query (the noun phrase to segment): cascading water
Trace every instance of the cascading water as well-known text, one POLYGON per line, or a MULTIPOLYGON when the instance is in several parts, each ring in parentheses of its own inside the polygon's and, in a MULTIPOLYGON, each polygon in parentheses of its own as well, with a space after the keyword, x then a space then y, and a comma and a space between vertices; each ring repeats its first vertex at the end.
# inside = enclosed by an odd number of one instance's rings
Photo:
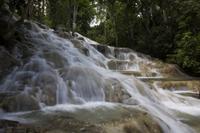
MULTIPOLYGON (((181 105, 184 107, 190 106, 190 113, 191 115, 194 107, 195 115, 200 116, 200 105, 198 100, 177 95, 167 91, 157 88, 152 89, 146 84, 131 76, 127 76, 111 70, 107 64, 112 60, 118 60, 131 61, 135 63, 130 65, 127 62, 122 69, 128 69, 136 71, 141 71, 139 67, 139 63, 148 61, 148 59, 143 59, 131 50, 118 49, 116 50, 112 47, 107 47, 111 53, 104 53, 110 56, 105 56, 94 47, 98 46, 93 46, 89 43, 95 43, 92 41, 87 39, 83 40, 77 40, 73 38, 65 39, 58 36, 50 29, 43 29, 34 23, 26 22, 29 27, 25 25, 20 28, 21 32, 25 35, 23 41, 33 45, 34 52, 28 61, 24 61, 20 67, 16 67, 11 74, 6 77, 0 87, 1 92, 17 92, 16 107, 13 111, 24 111, 36 109, 59 104, 63 104, 67 105, 76 104, 79 108, 84 107, 89 103, 102 102, 100 105, 104 104, 109 107, 108 102, 119 103, 119 102, 125 105, 133 105, 137 104, 149 112, 160 124, 160 125, 166 133, 191 133, 195 131, 188 126, 180 122, 178 117, 175 114, 176 111, 184 112, 181 108, 174 110, 170 109, 170 105, 181 105)), ((96 43, 95 45, 100 45, 96 43)))

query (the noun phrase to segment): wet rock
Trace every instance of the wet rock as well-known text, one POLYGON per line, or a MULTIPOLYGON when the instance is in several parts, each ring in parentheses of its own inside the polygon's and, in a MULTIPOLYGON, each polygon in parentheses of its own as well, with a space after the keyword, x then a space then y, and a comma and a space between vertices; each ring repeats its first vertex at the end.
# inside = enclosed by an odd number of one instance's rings
POLYGON ((74 45, 74 47, 75 47, 83 54, 87 56, 89 56, 89 50, 86 48, 87 47, 82 44, 84 43, 80 43, 82 42, 76 39, 72 39, 71 41, 74 45))
POLYGON ((23 124, 19 122, 12 120, 0 120, 0 130, 1 128, 4 132, 2 133, 46 133, 46 129, 41 128, 36 126, 32 126, 27 124, 23 124))
POLYGON ((95 48, 101 53, 105 56, 108 57, 111 55, 111 51, 109 47, 105 45, 91 45, 95 48))
POLYGON ((132 62, 133 61, 136 59, 135 55, 131 54, 130 53, 129 58, 132 62))
POLYGON ((86 40, 82 37, 78 37, 77 39, 83 41, 84 41, 86 40))
POLYGON ((73 37, 71 33, 63 31, 59 31, 58 30, 54 31, 57 35, 63 38, 68 39, 72 39, 73 37))
POLYGON ((2 100, 1 107, 6 111, 12 112, 13 111, 24 111, 35 109, 33 110, 38 109, 38 108, 41 104, 42 106, 47 105, 51 106, 56 104, 57 102, 57 90, 62 87, 58 85, 60 79, 54 75, 57 75, 56 72, 50 70, 48 71, 41 71, 43 68, 33 65, 29 66, 27 65, 23 71, 19 71, 16 73, 12 75, 12 79, 6 80, 6 82, 1 86, 3 90, 9 91, 7 96, 4 92, 5 96, 1 96, 2 100), (10 95, 10 93, 12 93, 15 95, 10 95), (19 92, 15 94, 13 92, 19 92), (17 94, 20 93, 19 95, 17 94))
POLYGON ((0 92, 0 101, 4 101, 2 100, 5 99, 5 98, 14 96, 20 93, 21 92, 13 92, 7 91, 9 92, 0 92))
POLYGON ((80 131, 81 132, 83 132, 88 131, 84 128, 81 128, 80 131))
POLYGON ((18 61, 14 56, 13 58, 13 55, 8 52, 5 48, 1 47, 0 48, 0 60, 3 61, 4 61, 4 63, 0 63, 0 80, 4 77, 5 77, 6 74, 10 72, 13 67, 14 66, 18 65, 19 62, 18 61))
POLYGON ((75 119, 74 122, 70 123, 65 122, 65 124, 62 123, 64 120, 59 121, 59 123, 55 123, 58 122, 58 121, 54 122, 50 120, 52 124, 49 123, 45 125, 42 124, 42 126, 38 124, 24 124, 16 121, 6 120, 0 120, 0 128, 3 132, 8 133, 105 133, 102 128, 100 128, 95 126, 91 127, 86 127, 89 129, 84 128, 80 128, 80 127, 85 125, 85 123, 79 122, 78 123, 75 119), (62 124, 60 124, 61 121, 62 124))
POLYGON ((125 133, 141 133, 141 130, 137 128, 132 124, 128 124, 124 125, 123 129, 125 133))
POLYGON ((119 122, 112 124, 113 125, 109 124, 105 125, 106 131, 106 132, 111 133, 163 133, 163 131, 157 122, 153 119, 151 117, 149 114, 144 115, 144 114, 140 112, 141 113, 135 112, 135 115, 132 115, 128 118, 126 118, 126 117, 119 122))
POLYGON ((29 93, 30 94, 35 96, 39 101, 40 99, 40 102, 45 104, 48 105, 55 105, 57 101, 56 102, 56 97, 58 86, 58 79, 53 75, 56 73, 46 72, 41 72, 36 78, 33 83, 33 87, 29 93))
POLYGON ((124 70, 128 69, 135 64, 137 63, 135 62, 128 61, 114 60, 110 60, 107 64, 110 69, 115 70, 124 70))
POLYGON ((162 74, 169 77, 169 76, 174 77, 189 77, 181 71, 179 70, 181 69, 177 69, 179 68, 175 65, 169 64, 163 64, 163 66, 161 66, 160 71, 162 74))
POLYGON ((48 51, 44 53, 44 57, 49 63, 53 65, 53 67, 58 68, 62 68, 69 65, 68 61, 62 54, 57 51, 48 51))
POLYGON ((66 32, 66 28, 63 26, 57 26, 54 31, 54 33, 55 33, 60 37, 67 39, 71 39, 74 38, 71 32, 66 32))
MULTIPOLYGON (((86 101, 103 101, 104 99, 104 94, 103 89, 102 89, 104 85, 103 83, 103 79, 99 73, 98 73, 94 70, 90 68, 78 66, 74 66, 72 67, 67 67, 63 69, 60 70, 60 74, 65 82, 72 81, 72 86, 70 89, 76 94, 75 98, 82 99, 83 99, 86 101)), ((78 101, 80 101, 79 99, 78 101)))
POLYGON ((127 98, 123 101, 124 104, 133 105, 139 105, 139 102, 136 100, 132 98, 128 97, 125 97, 127 98))
POLYGON ((23 111, 36 110, 40 109, 40 108, 37 101, 32 97, 28 95, 24 94, 17 94, 19 95, 7 97, 2 100, 1 105, 0 105, 3 110, 7 112, 14 112, 23 111))
POLYGON ((120 83, 120 82, 114 79, 110 79, 106 81, 107 83, 105 84, 107 84, 104 90, 105 92, 105 100, 109 102, 116 102, 123 103, 123 101, 130 98, 131 96, 123 87, 120 83))
MULTIPOLYGON (((131 108, 119 105, 121 106, 114 108, 104 108, 103 106, 95 109, 91 111, 90 109, 82 109, 72 112, 68 112, 56 110, 56 111, 45 113, 42 111, 35 111, 25 114, 21 116, 24 119, 28 118, 29 122, 26 124, 24 124, 19 121, 0 120, 0 128, 4 129, 4 130, 8 129, 12 129, 11 133, 15 133, 16 129, 22 129, 28 131, 34 131, 34 133, 74 133, 130 133, 164 133, 156 120, 155 120, 146 112, 137 107, 132 106, 131 108), (84 116, 83 114, 84 111, 84 116)), ((20 121, 20 116, 19 118, 20 121)))

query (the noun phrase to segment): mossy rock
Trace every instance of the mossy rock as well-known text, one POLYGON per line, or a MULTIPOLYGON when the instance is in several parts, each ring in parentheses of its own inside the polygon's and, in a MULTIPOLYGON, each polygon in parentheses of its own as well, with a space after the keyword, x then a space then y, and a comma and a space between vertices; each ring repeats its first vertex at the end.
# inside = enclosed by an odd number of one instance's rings
MULTIPOLYGON (((135 107, 129 108, 121 106, 116 106, 118 107, 110 108, 98 107, 93 109, 92 111, 89 109, 80 109, 76 111, 72 112, 62 111, 56 110, 52 112, 46 113, 42 111, 31 112, 27 114, 23 114, 20 118, 29 120, 29 124, 23 124, 19 122, 8 121, 2 120, 4 125, 3 127, 4 129, 9 126, 10 128, 15 129, 18 127, 22 127, 22 129, 28 129, 37 133, 43 132, 44 133, 73 133, 71 132, 78 133, 134 133, 163 133, 163 131, 156 120, 152 118, 152 116, 140 109, 135 107)), ((0 127, 2 124, 0 120, 0 127)), ((13 133, 15 132, 10 132, 13 133)))
POLYGON ((85 47, 81 41, 82 40, 73 39, 70 41, 74 44, 74 48, 75 47, 83 54, 87 56, 89 56, 89 50, 85 47))
POLYGON ((0 63, 0 80, 4 77, 12 70, 14 66, 19 65, 19 61, 7 51, 4 47, 0 47, 0 60, 4 62, 2 63, 0 63))
POLYGON ((57 51, 50 51, 52 52, 48 51, 44 53, 44 58, 51 64, 56 68, 62 68, 69 65, 68 60, 61 54, 57 51))
POLYGON ((27 111, 32 110, 36 110, 40 109, 39 104, 34 98, 25 94, 19 94, 15 96, 5 97, 2 101, 0 105, 0 106, 4 111, 9 112, 27 111))
POLYGON ((118 80, 113 79, 109 79, 107 80, 106 80, 104 92, 105 92, 105 100, 108 102, 113 102, 122 103, 126 100, 130 98, 132 96, 127 92, 126 88, 125 90, 124 88, 118 80))

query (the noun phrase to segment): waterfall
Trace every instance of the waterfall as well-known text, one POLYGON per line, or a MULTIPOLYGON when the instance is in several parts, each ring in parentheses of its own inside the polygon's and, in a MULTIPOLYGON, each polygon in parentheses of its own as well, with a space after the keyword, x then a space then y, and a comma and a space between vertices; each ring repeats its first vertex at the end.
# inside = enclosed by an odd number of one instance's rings
MULTIPOLYGON (((134 74, 137 72, 143 76, 148 72, 150 76, 154 72, 158 73, 157 75, 162 75, 157 69, 153 70, 151 68, 153 64, 148 58, 144 57, 133 51, 128 49, 103 46, 97 43, 93 44, 90 44, 95 42, 81 36, 84 39, 78 40, 73 38, 65 39, 60 37, 50 29, 44 29, 33 23, 27 22, 30 27, 23 25, 20 30, 21 34, 25 34, 23 42, 27 42, 33 45, 33 53, 28 60, 23 60, 21 66, 17 68, 6 77, 0 87, 0 92, 18 92, 22 93, 26 92, 26 97, 19 95, 17 100, 24 98, 24 104, 16 102, 19 107, 15 111, 21 111, 32 110, 32 106, 27 106, 26 99, 30 99, 27 102, 40 105, 42 105, 38 107, 42 108, 59 104, 59 106, 71 105, 75 105, 79 107, 86 105, 89 103, 101 102, 107 104, 107 102, 116 103, 120 103, 126 105, 133 105, 138 104, 150 113, 154 117, 157 119, 163 129, 167 133, 191 133, 194 131, 188 126, 180 122, 176 116, 174 110, 183 112, 185 108, 190 107, 189 111, 184 111, 187 113, 193 114, 193 110, 199 117, 200 113, 200 104, 199 100, 177 95, 158 87, 150 88, 150 86, 135 78, 134 74), (121 70, 114 70, 108 65, 113 60, 116 65, 121 62, 121 70), (119 73, 127 69, 132 73, 131 76, 119 73), (141 63, 145 64, 140 68, 141 63), (176 104, 179 108, 175 108, 176 104), (169 107, 173 105, 175 107, 169 107)), ((80 37, 80 33, 76 35, 80 37)))

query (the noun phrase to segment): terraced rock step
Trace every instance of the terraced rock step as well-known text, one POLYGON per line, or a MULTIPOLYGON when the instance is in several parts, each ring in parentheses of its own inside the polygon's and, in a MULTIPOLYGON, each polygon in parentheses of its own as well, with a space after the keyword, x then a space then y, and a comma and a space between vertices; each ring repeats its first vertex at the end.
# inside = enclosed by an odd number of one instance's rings
POLYGON ((196 98, 199 98, 200 100, 200 93, 192 91, 173 91, 174 93, 179 94, 184 96, 188 96, 196 98))
POLYGON ((141 76, 141 73, 139 71, 129 70, 115 70, 113 71, 117 72, 127 75, 140 76, 141 76))
POLYGON ((114 59, 116 60, 111 60, 107 62, 107 64, 109 68, 109 69, 114 70, 123 70, 132 69, 136 71, 136 70, 139 71, 139 65, 137 61, 131 60, 133 61, 129 60, 118 60, 114 59))
POLYGON ((114 59, 111 59, 110 62, 123 63, 135 63, 135 61, 127 60, 114 59))
POLYGON ((200 78, 190 77, 184 77, 182 78, 178 77, 180 78, 173 77, 169 78, 157 77, 137 77, 137 79, 139 79, 143 81, 200 81, 200 78))

